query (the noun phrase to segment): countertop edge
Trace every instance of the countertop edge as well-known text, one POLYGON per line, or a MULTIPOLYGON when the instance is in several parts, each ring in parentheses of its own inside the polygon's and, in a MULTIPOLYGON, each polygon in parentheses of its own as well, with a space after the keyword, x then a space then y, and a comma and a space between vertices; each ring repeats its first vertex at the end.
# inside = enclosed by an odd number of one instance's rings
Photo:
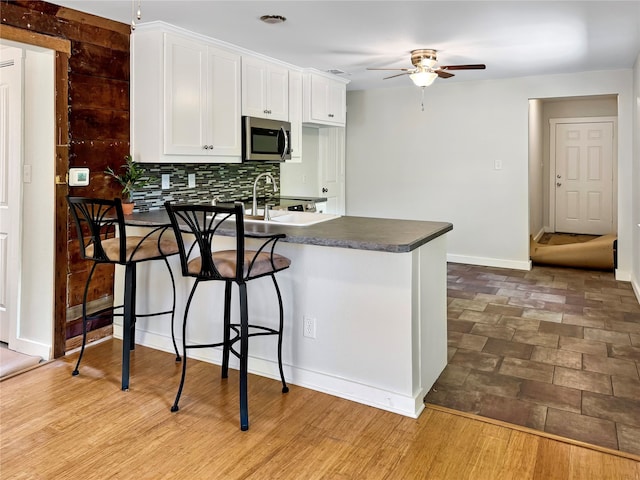
MULTIPOLYGON (((344 216, 333 220, 305 227, 287 226, 268 224, 245 224, 245 232, 253 234, 263 234, 283 233, 288 235, 280 241, 295 244, 302 244, 359 250, 395 253, 408 253, 451 231, 453 227, 452 223, 414 220, 387 219, 371 217, 358 217, 344 216), (404 230, 397 234, 392 229, 404 230)), ((165 210, 135 213, 125 218, 128 226, 155 227, 168 224, 169 220, 165 210)), ((235 236, 235 228, 219 229, 220 236, 235 236)))

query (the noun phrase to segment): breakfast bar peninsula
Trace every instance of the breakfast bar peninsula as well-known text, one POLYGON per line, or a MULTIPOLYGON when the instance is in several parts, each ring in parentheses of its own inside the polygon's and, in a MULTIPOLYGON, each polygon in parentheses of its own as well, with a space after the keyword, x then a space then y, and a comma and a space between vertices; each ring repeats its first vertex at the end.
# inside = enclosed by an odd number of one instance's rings
MULTIPOLYGON (((274 222, 245 222, 246 233, 285 233, 287 237, 278 243, 276 251, 292 260, 291 267, 279 274, 285 313, 283 360, 287 382, 415 418, 424 408, 423 399, 447 363, 446 234, 454 227, 449 223, 344 216, 306 226, 281 225, 274 222)), ((221 337, 224 297, 224 282, 213 282, 199 291, 192 303, 187 334, 190 343, 209 343, 221 337)), ((138 269, 138 312, 158 310, 170 301, 168 280, 154 264, 138 269)), ((260 323, 277 325, 277 303, 268 280, 251 282, 248 288, 265 290, 250 292, 249 317, 260 323)), ((253 337, 249 347, 249 372, 279 379, 277 358, 270 337, 253 337)), ((152 348, 173 351, 170 323, 156 318, 139 318, 136 324, 136 342, 152 348)), ((131 214, 127 222, 133 233, 144 233, 145 228, 169 223, 165 210, 131 214)), ((177 303, 176 336, 181 337, 179 326, 192 279, 180 277, 179 258, 171 257, 170 262, 176 276, 177 303)), ((190 357, 217 364, 221 364, 222 352, 214 349, 190 350, 190 357)), ((232 225, 219 231, 231 250, 235 247, 232 225)), ((123 274, 116 271, 115 302, 122 294, 123 274)), ((121 338, 122 328, 116 321, 115 336, 121 338)), ((247 248, 253 247, 249 238, 247 248)), ((235 319, 240 313, 232 311, 235 319)))

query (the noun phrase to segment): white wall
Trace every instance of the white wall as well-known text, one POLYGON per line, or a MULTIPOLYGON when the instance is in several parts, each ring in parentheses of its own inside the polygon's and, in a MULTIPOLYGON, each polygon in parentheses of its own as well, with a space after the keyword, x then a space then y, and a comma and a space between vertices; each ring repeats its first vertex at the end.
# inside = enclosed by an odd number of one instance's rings
POLYGON ((55 101, 54 82, 55 68, 53 51, 31 47, 26 49, 25 72, 25 113, 24 164, 32 167, 31 183, 23 183, 23 234, 21 320, 20 336, 32 344, 31 351, 47 359, 51 356, 54 332, 53 322, 54 300, 54 271, 55 197, 54 186, 55 132, 55 101))
POLYGON ((636 295, 640 301, 640 53, 636 60, 634 68, 633 95, 634 108, 633 137, 634 148, 632 173, 633 189, 632 201, 633 209, 633 224, 635 225, 632 229, 633 232, 631 241, 633 260, 632 282, 635 290, 636 295))
POLYGON ((543 107, 542 101, 534 99, 529 103, 529 205, 529 234, 537 240, 543 232, 544 227, 543 214, 544 199, 543 195, 544 189, 544 180, 543 176, 544 166, 542 147, 543 143, 542 141, 544 128, 542 115, 543 107))
POLYGON ((629 280, 631 265, 631 216, 632 94, 632 70, 616 70, 474 82, 448 83, 439 80, 425 91, 425 112, 420 109, 420 89, 413 86, 395 88, 347 92, 347 215, 355 215, 450 221, 455 227, 449 235, 449 261, 527 269, 529 265, 529 213, 528 112, 530 99, 613 94, 618 95, 619 223, 619 278, 629 280), (501 163, 501 169, 495 169, 496 162, 501 163))

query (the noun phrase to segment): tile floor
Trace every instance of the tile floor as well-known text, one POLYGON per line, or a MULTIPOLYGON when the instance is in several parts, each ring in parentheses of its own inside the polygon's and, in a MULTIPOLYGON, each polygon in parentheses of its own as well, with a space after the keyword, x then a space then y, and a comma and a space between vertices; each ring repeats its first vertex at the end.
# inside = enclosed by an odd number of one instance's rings
POLYGON ((604 272, 541 266, 525 271, 455 264, 448 264, 448 324, 449 358, 448 365, 426 398, 426 402, 520 425, 592 444, 640 455, 640 307, 629 282, 617 282, 612 272, 604 272))

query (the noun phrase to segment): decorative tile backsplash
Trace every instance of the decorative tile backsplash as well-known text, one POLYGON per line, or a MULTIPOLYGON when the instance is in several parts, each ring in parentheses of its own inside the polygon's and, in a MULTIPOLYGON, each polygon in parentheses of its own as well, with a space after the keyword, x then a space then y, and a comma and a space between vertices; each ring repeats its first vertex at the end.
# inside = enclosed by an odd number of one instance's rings
MULTIPOLYGON (((276 179, 276 183, 280 186, 280 164, 265 163, 214 164, 140 164, 149 175, 157 178, 157 182, 151 184, 133 193, 136 211, 146 211, 164 208, 164 201, 192 203, 210 203, 215 196, 219 196, 225 201, 233 201, 251 198, 253 193, 253 185, 257 176, 262 173, 269 173, 276 179), (162 190, 161 185, 161 179, 163 174, 170 174, 170 188, 162 190), (188 188, 188 174, 195 174, 195 188, 188 188)), ((258 185, 257 196, 261 197, 272 194, 274 188, 261 179, 258 185)))

